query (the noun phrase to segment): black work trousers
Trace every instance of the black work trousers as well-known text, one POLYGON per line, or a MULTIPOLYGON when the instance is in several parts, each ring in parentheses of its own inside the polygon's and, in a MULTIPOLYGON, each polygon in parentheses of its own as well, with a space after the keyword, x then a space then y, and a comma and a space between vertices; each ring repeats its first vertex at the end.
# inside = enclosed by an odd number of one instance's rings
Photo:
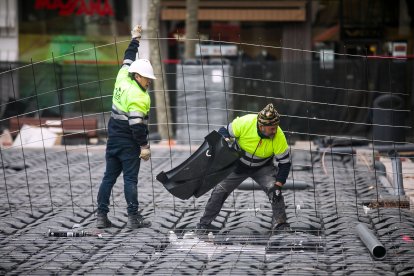
POLYGON ((274 225, 287 222, 284 199, 282 194, 280 193, 276 200, 270 200, 272 198, 269 194, 269 191, 275 186, 277 169, 272 163, 270 163, 262 167, 254 170, 250 169, 246 170, 239 170, 228 175, 228 177, 218 184, 213 190, 205 208, 205 211, 200 220, 200 224, 205 225, 210 225, 213 220, 217 217, 225 201, 230 194, 235 189, 246 179, 250 177, 261 186, 262 189, 269 197, 272 207, 272 225, 274 225))

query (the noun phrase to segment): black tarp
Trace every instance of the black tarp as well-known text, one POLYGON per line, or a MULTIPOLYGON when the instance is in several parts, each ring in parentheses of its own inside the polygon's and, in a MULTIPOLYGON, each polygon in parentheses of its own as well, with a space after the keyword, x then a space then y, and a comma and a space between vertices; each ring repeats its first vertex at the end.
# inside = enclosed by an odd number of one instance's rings
POLYGON ((192 196, 199 197, 207 192, 215 186, 221 181, 234 169, 235 163, 240 157, 240 153, 228 144, 218 132, 213 131, 206 136, 203 143, 190 157, 177 167, 167 172, 162 172, 157 175, 156 179, 161 182, 168 191, 173 195, 181 199, 187 199, 192 196))

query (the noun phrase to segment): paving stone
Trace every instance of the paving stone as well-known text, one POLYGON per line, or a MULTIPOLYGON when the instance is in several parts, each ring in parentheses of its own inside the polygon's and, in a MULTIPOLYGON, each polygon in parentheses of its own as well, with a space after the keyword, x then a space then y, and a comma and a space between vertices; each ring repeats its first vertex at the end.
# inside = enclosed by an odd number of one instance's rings
POLYGON ((138 270, 136 270, 131 268, 125 267, 121 267, 123 268, 118 269, 116 273, 118 275, 131 275, 136 274, 140 271, 138 270))
MULTIPOLYGON (((320 164, 321 157, 316 153, 312 154, 315 163, 311 163, 308 150, 302 154, 293 153, 296 168, 305 165, 313 167, 313 175, 311 170, 294 171, 295 180, 315 179, 315 187, 311 190, 284 192, 289 222, 294 226, 306 232, 306 236, 296 232, 292 237, 281 237, 277 251, 269 252, 255 253, 248 247, 270 227, 271 212, 267 197, 263 192, 235 192, 229 198, 213 225, 223 227, 224 239, 237 235, 230 244, 214 244, 200 239, 191 250, 184 251, 172 248, 167 233, 174 227, 181 230, 193 229, 204 211, 204 207, 209 197, 209 193, 199 198, 186 201, 175 199, 148 173, 170 168, 169 151, 154 149, 152 154, 168 158, 152 158, 152 165, 143 162, 139 177, 139 197, 141 212, 154 224, 148 229, 131 230, 124 228, 127 220, 122 178, 118 179, 113 191, 115 206, 111 206, 110 218, 118 226, 103 230, 103 239, 93 237, 77 238, 47 238, 42 235, 50 228, 71 229, 74 224, 81 224, 81 230, 95 230, 96 194, 102 179, 105 165, 104 151, 89 153, 89 163, 86 157, 86 150, 68 151, 70 183, 65 150, 53 151, 48 150, 49 181, 42 170, 45 165, 43 151, 25 150, 29 174, 27 179, 24 172, 7 171, 9 195, 19 195, 12 198, 13 215, 5 208, 0 213, 0 256, 6 257, 0 267, 0 274, 14 273, 29 274, 136 274, 140 273, 158 275, 164 273, 189 275, 198 274, 209 275, 213 274, 318 275, 357 275, 362 271, 370 271, 371 275, 389 275, 396 272, 400 275, 413 270, 408 261, 414 258, 412 247, 407 243, 402 243, 402 235, 412 236, 414 220, 412 214, 404 210, 383 209, 365 214, 361 206, 356 207, 355 184, 358 191, 358 203, 367 198, 376 198, 377 190, 369 188, 375 181, 369 171, 353 171, 351 159, 325 156, 328 172, 327 176, 320 164), (355 234, 354 226, 361 221, 365 223, 372 223, 381 240, 391 247, 384 262, 374 261, 368 251, 355 234), (211 253, 197 253, 203 248, 213 248, 211 253), (27 193, 27 180, 31 195, 32 211, 27 193), (49 190, 52 194, 54 209, 50 205, 49 190), (333 178, 332 161, 335 172, 335 193, 333 178), (323 235, 324 240, 317 239, 319 234, 323 235), (317 235, 314 229, 320 229, 317 235), (70 195, 72 185, 72 200, 70 195)), ((8 162, 22 162, 23 154, 10 151, 2 157, 8 162)), ((189 152, 172 152, 176 163, 184 161, 189 152)), ((0 204, 8 204, 7 199, 0 196, 0 204)), ((0 186, 0 194, 4 194, 4 186, 0 186)), ((181 238, 183 234, 176 234, 181 238)))
POLYGON ((135 259, 135 255, 134 258, 126 264, 125 263, 125 268, 127 268, 136 271, 140 271, 144 266, 146 262, 142 262, 136 258, 135 259))
POLYGON ((116 275, 116 269, 106 268, 94 268, 92 269, 87 271, 84 273, 91 275, 116 275))
POLYGON ((0 263, 0 272, 1 270, 6 271, 11 271, 17 264, 17 262, 9 260, 2 258, 2 261, 0 263))
POLYGON ((11 235, 17 232, 17 229, 13 227, 12 227, 8 224, 4 223, 0 223, 0 233, 3 235, 11 235))
POLYGON ((76 271, 77 267, 75 266, 73 266, 69 265, 68 268, 64 268, 59 270, 60 271, 55 272, 56 274, 63 275, 67 276, 77 274, 73 272, 76 271))

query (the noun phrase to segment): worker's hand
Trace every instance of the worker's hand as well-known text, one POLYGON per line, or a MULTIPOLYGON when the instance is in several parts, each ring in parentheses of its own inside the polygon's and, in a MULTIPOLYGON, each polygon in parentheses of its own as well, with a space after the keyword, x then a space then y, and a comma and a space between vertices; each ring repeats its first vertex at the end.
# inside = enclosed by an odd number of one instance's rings
POLYGON ((141 146, 141 152, 139 157, 145 161, 148 161, 151 155, 150 149, 149 145, 144 145, 146 146, 141 146))
POLYGON ((284 184, 278 181, 276 181, 275 184, 276 188, 281 189, 282 189, 283 185, 284 184))
POLYGON ((277 181, 275 184, 275 190, 276 196, 280 196, 281 194, 281 190, 283 185, 282 183, 277 181))
POLYGON ((132 29, 131 34, 132 39, 134 39, 138 41, 139 41, 141 37, 142 27, 141 25, 137 25, 132 29))
POLYGON ((228 145, 228 146, 232 146, 232 145, 234 141, 233 139, 229 137, 226 137, 224 138, 228 145))
POLYGON ((282 199, 282 191, 281 193, 282 186, 283 184, 279 182, 276 182, 273 187, 271 187, 268 191, 268 197, 270 202, 274 204, 278 202, 282 199))

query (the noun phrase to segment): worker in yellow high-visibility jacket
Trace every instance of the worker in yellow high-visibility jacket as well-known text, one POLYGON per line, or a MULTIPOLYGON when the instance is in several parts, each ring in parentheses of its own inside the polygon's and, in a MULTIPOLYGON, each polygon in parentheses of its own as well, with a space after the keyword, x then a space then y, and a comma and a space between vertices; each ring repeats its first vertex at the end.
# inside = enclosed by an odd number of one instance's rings
POLYGON ((135 60, 139 45, 139 40, 141 36, 141 26, 137 25, 131 32, 133 38, 125 52, 123 64, 118 73, 115 84, 113 96, 111 116, 108 125, 108 139, 106 151, 106 170, 97 197, 98 204, 97 219, 97 228, 104 228, 111 227, 112 223, 107 216, 111 190, 121 172, 123 172, 124 184, 124 193, 127 204, 128 221, 127 226, 134 229, 145 227, 149 227, 151 223, 144 220, 138 209, 138 197, 137 193, 138 175, 140 164, 140 159, 147 161, 150 157, 150 148, 147 140, 148 132, 147 120, 150 107, 150 97, 147 91, 152 79, 155 79, 153 69, 149 61, 145 59, 141 59, 135 60))
POLYGON ((220 128, 218 132, 227 139, 235 139, 237 145, 243 153, 234 171, 228 175, 225 179, 215 187, 207 204, 203 215, 197 225, 197 232, 212 231, 216 231, 220 229, 211 224, 219 213, 225 201, 232 191, 240 185, 243 181, 249 177, 256 181, 267 194, 271 204, 273 213, 272 218, 272 230, 280 230, 289 229, 285 208, 285 204, 281 189, 289 174, 291 164, 290 151, 284 134, 279 125, 280 121, 280 117, 273 104, 269 104, 257 114, 249 114, 235 119, 226 127, 220 128), (274 161, 278 163, 276 168, 274 161))

